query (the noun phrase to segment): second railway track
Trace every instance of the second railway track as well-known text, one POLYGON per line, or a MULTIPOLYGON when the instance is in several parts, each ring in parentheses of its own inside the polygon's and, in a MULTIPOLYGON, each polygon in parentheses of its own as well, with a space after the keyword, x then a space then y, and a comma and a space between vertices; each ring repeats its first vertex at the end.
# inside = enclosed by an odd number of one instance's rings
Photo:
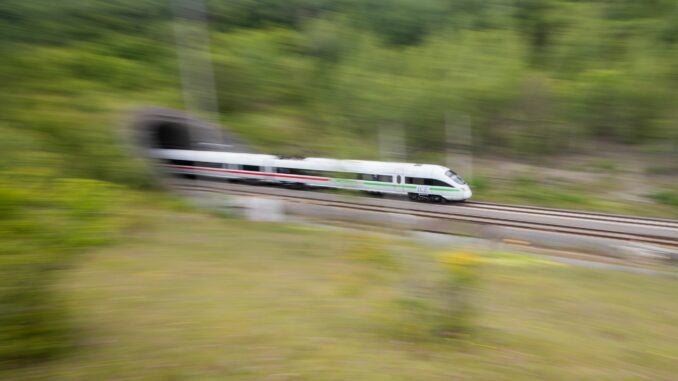
POLYGON ((593 212, 529 206, 513 205, 471 201, 459 205, 461 206, 499 211, 518 212, 525 214, 545 215, 601 221, 631 224, 641 224, 647 226, 665 227, 667 228, 678 229, 678 221, 669 219, 644 217, 621 215, 593 212))
POLYGON ((602 238, 657 245, 673 249, 678 248, 678 221, 577 211, 473 202, 455 205, 424 204, 401 200, 354 197, 343 197, 334 193, 291 190, 283 188, 228 183, 219 181, 194 181, 181 181, 172 185, 175 188, 188 190, 272 197, 292 202, 383 213, 395 213, 435 219, 461 221, 472 223, 538 231, 602 238))

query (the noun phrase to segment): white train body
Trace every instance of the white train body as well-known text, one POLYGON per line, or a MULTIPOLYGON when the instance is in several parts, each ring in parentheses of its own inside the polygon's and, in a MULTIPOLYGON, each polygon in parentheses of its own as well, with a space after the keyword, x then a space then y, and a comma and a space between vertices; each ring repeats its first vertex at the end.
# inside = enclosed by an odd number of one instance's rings
POLYGON ((151 151, 151 157, 162 161, 165 166, 174 173, 231 179, 254 180, 263 182, 300 185, 315 187, 357 190, 370 192, 408 195, 412 198, 427 199, 438 201, 464 201, 472 196, 471 188, 458 176, 446 167, 436 165, 352 160, 341 160, 321 158, 287 158, 270 155, 203 151, 157 149, 151 151))

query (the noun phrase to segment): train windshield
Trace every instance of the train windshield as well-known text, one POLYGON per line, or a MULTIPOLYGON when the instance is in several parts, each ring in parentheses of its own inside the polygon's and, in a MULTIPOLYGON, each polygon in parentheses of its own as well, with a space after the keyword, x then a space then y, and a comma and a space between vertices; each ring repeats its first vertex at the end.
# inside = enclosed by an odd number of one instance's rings
POLYGON ((465 185, 466 183, 463 179, 454 172, 450 170, 449 170, 444 174, 448 177, 451 178, 453 182, 459 185, 465 185))

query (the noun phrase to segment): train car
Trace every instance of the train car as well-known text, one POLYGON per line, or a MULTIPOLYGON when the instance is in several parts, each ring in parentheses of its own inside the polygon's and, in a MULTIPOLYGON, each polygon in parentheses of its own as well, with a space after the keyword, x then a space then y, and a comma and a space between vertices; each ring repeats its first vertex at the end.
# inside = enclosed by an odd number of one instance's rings
POLYGON ((151 156, 160 161, 170 171, 177 174, 274 183, 298 187, 348 189, 379 194, 403 194, 413 200, 439 202, 452 201, 464 201, 472 196, 471 189, 462 178, 448 168, 439 165, 351 160, 341 160, 321 158, 299 158, 270 155, 186 150, 158 149, 151 151, 151 156))

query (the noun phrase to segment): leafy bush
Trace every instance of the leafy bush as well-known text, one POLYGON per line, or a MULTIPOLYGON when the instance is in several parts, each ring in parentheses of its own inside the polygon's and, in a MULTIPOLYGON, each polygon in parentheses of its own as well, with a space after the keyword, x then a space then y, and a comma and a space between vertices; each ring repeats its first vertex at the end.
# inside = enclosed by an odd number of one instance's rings
POLYGON ((465 252, 445 252, 437 256, 435 266, 417 274, 423 278, 417 280, 419 285, 408 289, 408 295, 400 298, 396 301, 396 308, 399 312, 395 323, 395 334, 401 338, 416 340, 429 340, 439 338, 457 338, 471 334, 474 328, 477 312, 474 299, 480 280, 480 267, 482 263, 477 255, 465 252), (424 277, 429 271, 438 276, 432 277, 428 274, 424 277))
POLYGON ((671 206, 678 207, 678 192, 670 190, 664 190, 652 194, 648 196, 657 202, 662 204, 671 206))
POLYGON ((444 336, 451 337, 469 334, 472 330, 474 325, 475 310, 473 301, 474 291, 479 281, 479 273, 478 269, 481 263, 480 258, 474 254, 463 252, 445 253, 439 256, 438 260, 443 270, 443 274, 440 284, 440 322, 439 333, 444 336))

